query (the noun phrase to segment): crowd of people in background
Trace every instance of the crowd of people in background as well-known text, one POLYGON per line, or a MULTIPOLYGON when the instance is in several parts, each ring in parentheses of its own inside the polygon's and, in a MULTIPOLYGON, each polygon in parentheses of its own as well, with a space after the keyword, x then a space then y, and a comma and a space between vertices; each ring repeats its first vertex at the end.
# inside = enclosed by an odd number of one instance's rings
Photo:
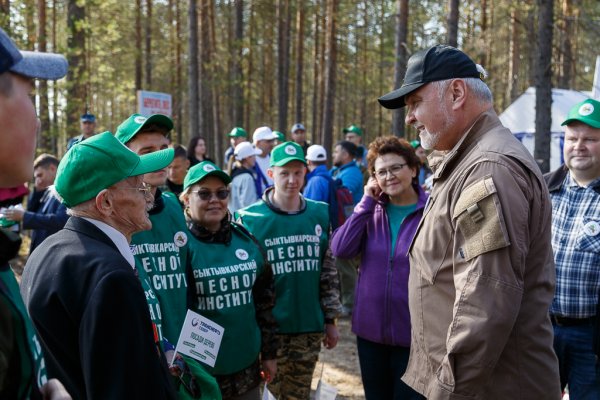
POLYGON ((3 139, 21 135, 20 142, 6 139, 5 146, 28 148, 29 154, 4 154, 0 183, 13 203, 3 203, 2 221, 31 232, 30 251, 19 288, 7 263, 20 246, 19 234, 3 227, 0 278, 0 399, 96 399, 260 399, 265 388, 278 399, 307 399, 321 348, 334 349, 339 341, 337 318, 351 317, 366 399, 480 398, 558 399, 567 385, 573 400, 599 397, 600 223, 600 102, 590 99, 574 106, 565 122, 564 167, 543 177, 533 158, 500 122, 493 108, 484 70, 459 49, 437 45, 411 55, 402 87, 378 99, 384 108, 407 108, 406 123, 417 129, 420 139, 410 142, 390 134, 367 142, 364 129, 353 123, 339 131, 332 150, 310 141, 306 127, 299 121, 289 129, 290 140, 267 125, 255 128, 251 136, 241 126, 223 134, 231 140, 220 167, 209 155, 205 138, 195 134, 186 146, 170 141, 174 122, 167 116, 133 114, 111 131, 96 133, 96 117, 87 110, 81 116, 81 134, 69 141, 63 159, 45 153, 33 160, 35 128, 29 94, 32 79, 58 79, 66 74, 66 61, 59 55, 22 53, 0 29, 0 53, 9 55, 7 63, 0 63, 0 127, 3 139), (225 328, 218 355, 213 367, 174 351, 188 310, 196 312, 225 328), (340 218, 338 191, 348 192, 351 210, 340 218), (25 198, 23 182, 34 177, 26 210, 14 206, 25 198), (14 97, 26 100, 15 106, 14 97), (14 122, 15 115, 29 120, 14 122))

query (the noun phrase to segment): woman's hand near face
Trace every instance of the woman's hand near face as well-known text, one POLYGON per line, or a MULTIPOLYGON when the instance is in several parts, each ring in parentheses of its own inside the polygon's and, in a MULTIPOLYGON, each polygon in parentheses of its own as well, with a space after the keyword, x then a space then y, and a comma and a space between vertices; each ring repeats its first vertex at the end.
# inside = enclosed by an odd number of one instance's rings
POLYGON ((381 193, 382 191, 375 177, 370 177, 367 183, 364 188, 364 194, 367 196, 377 199, 381 193))

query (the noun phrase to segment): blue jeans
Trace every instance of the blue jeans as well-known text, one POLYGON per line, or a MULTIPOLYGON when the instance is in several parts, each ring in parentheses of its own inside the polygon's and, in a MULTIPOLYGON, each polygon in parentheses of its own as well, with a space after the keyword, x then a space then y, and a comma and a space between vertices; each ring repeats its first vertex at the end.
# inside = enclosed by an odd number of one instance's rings
POLYGON ((357 336, 357 347, 365 396, 366 400, 416 400, 425 398, 404 383, 401 378, 407 367, 409 355, 409 348, 405 347, 386 345, 372 342, 357 336))
POLYGON ((595 400, 600 399, 600 364, 596 364, 596 357, 593 351, 593 332, 594 328, 593 323, 587 325, 573 326, 559 326, 554 323, 554 349, 559 361, 559 365, 561 384, 563 390, 568 383, 569 389, 569 395, 571 400, 595 400))

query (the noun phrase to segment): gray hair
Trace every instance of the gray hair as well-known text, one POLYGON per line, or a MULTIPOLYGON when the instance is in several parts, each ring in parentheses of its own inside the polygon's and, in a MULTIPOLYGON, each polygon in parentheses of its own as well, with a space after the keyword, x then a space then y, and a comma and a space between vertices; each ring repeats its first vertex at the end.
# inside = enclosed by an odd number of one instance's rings
MULTIPOLYGON (((491 91, 485 82, 481 79, 472 77, 462 78, 465 82, 470 91, 473 93, 474 97, 483 102, 491 104, 493 100, 491 91)), ((452 79, 437 81, 431 83, 437 88, 438 93, 438 97, 441 98, 444 92, 448 87, 452 79)))

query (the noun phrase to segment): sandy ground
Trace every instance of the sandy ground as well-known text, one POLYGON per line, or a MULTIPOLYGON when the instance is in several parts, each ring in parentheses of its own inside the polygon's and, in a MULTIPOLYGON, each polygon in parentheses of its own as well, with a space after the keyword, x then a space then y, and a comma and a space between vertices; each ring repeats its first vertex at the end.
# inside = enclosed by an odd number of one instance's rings
POLYGON ((337 399, 349 399, 356 400, 365 398, 361 379, 360 370, 357 352, 355 335, 350 330, 350 319, 346 317, 338 320, 338 326, 340 334, 340 339, 337 346, 333 350, 322 349, 319 357, 319 361, 315 370, 312 383, 313 395, 320 378, 325 382, 338 390, 337 399))

